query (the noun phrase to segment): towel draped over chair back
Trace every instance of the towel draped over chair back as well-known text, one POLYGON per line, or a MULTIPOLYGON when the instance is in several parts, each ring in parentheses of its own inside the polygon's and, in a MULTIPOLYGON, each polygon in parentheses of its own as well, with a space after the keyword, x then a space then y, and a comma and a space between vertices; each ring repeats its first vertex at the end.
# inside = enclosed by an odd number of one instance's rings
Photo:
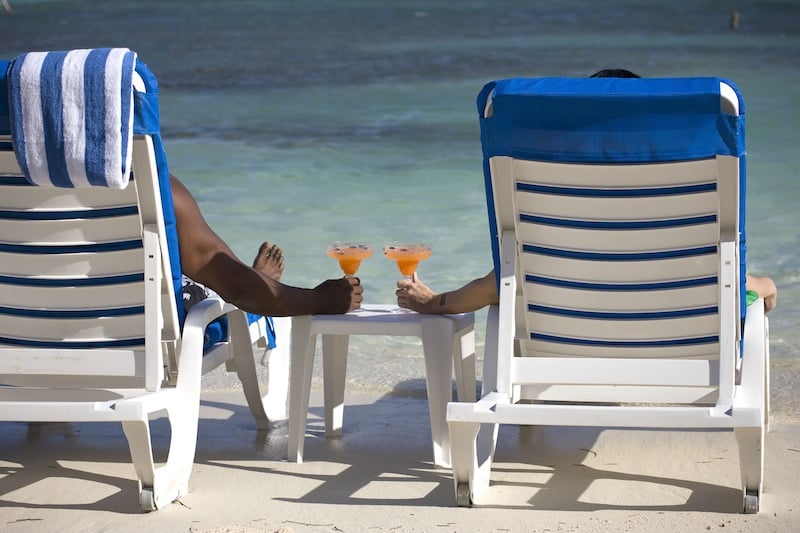
POLYGON ((42 186, 75 187, 103 186, 120 189, 127 186, 131 167, 132 146, 133 72, 137 54, 123 48, 85 49, 57 52, 32 52, 21 55, 11 62, 8 74, 12 137, 18 162, 26 178, 33 184, 42 186))
MULTIPOLYGON (((170 264, 172 284, 177 303, 182 301, 181 268, 176 221, 172 198, 169 169, 160 131, 157 79, 144 62, 138 61, 135 53, 126 49, 75 50, 67 52, 33 52, 22 55, 9 62, 0 62, 0 133, 9 132, 15 147, 15 153, 27 180, 33 185, 55 187, 107 187, 120 189, 127 185, 131 172, 131 143, 134 135, 150 135, 153 141, 170 264), (33 101, 45 102, 47 96, 38 87, 48 86, 49 99, 59 100, 61 108, 78 107, 82 112, 64 112, 49 101, 37 109, 33 101), (144 91, 134 90, 133 85, 134 70, 144 83, 144 91), (74 131, 84 131, 84 137, 77 136, 74 131), (69 78, 59 90, 62 78, 69 78), (82 160, 86 166, 76 172, 82 160), (83 153, 75 148, 83 143, 83 153), (104 109, 102 114, 90 106, 104 109), (82 84, 75 76, 85 79, 82 84), (34 71, 40 72, 37 80, 34 71)), ((185 308, 177 304, 178 321, 182 324, 185 318, 185 308)))

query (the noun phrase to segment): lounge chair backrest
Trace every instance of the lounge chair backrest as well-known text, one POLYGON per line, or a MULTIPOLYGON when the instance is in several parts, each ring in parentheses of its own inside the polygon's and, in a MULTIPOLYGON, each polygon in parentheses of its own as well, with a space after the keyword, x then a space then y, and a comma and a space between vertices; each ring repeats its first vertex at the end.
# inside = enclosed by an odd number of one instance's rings
MULTIPOLYGON (((724 395, 733 386, 733 368, 719 369, 719 354, 738 350, 744 299, 744 173, 743 104, 732 84, 716 78, 686 79, 509 79, 488 84, 478 98, 493 252, 500 290, 510 290, 502 272, 516 272, 514 283, 519 294, 515 320, 519 354, 542 357, 576 357, 597 358, 610 357, 648 360, 678 357, 714 362, 701 364, 703 380, 686 380, 699 387, 691 401, 709 401, 717 371, 724 373, 724 395), (503 239, 516 239, 516 246, 506 247, 508 257, 500 257, 503 239)), ((525 374, 512 372, 499 360, 499 389, 514 387, 504 376, 525 374)), ((647 381, 631 374, 630 381, 639 385, 661 384, 658 377, 647 381)), ((610 382, 618 384, 628 379, 614 376, 610 382)), ((558 399, 554 388, 548 398, 558 399)))
MULTIPOLYGON (((162 353, 174 355, 180 332, 174 275, 180 272, 171 197, 162 202, 164 192, 169 193, 169 177, 158 133, 157 84, 145 64, 138 62, 128 83, 133 85, 132 143, 138 146, 132 165, 135 178, 113 186, 57 187, 31 185, 25 162, 11 148, 27 145, 30 159, 47 160, 46 145, 30 136, 28 143, 12 142, 14 122, 14 101, 7 107, 13 69, 5 62, 0 63, 2 73, 0 115, 0 316, 0 347, 36 349, 36 358, 21 350, 10 350, 0 361, 0 380, 6 383, 29 385, 39 379, 42 385, 87 386, 116 380, 127 387, 146 382, 147 390, 157 390, 174 364, 163 360, 162 353), (64 361, 53 376, 41 377, 42 368, 53 369, 53 360, 64 361), (159 169, 156 164, 157 157, 163 159, 159 169)), ((102 150, 102 137, 85 136, 87 152, 102 150)), ((59 111, 43 106, 46 120, 59 121, 59 111), (55 117, 47 117, 48 109, 55 117)))

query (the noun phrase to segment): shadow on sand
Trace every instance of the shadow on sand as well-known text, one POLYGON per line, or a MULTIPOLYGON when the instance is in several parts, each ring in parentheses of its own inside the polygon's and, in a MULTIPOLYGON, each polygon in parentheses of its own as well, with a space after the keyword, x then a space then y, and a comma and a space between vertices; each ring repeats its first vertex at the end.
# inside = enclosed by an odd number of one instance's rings
MULTIPOLYGON (((260 474, 273 488, 275 501, 348 505, 452 507, 455 503, 451 471, 433 466, 424 379, 403 381, 385 396, 346 396, 343 435, 339 438, 324 438, 321 399, 313 396, 306 434, 305 464, 286 462, 287 421, 276 421, 268 431, 257 432, 239 391, 203 394, 193 489, 200 489, 203 466, 215 467, 218 477, 230 469, 260 474), (293 488, 281 495, 280 484, 293 488)), ((602 509, 705 511, 735 514, 741 505, 736 466, 736 447, 731 434, 712 432, 671 432, 502 426, 491 485, 481 507, 592 511, 602 509)), ((119 424, 44 424, 0 423, 0 508, 104 510, 124 514, 139 514, 137 487, 125 438, 119 424)), ((164 458, 169 440, 169 424, 158 418, 151 423, 156 451, 164 458)))

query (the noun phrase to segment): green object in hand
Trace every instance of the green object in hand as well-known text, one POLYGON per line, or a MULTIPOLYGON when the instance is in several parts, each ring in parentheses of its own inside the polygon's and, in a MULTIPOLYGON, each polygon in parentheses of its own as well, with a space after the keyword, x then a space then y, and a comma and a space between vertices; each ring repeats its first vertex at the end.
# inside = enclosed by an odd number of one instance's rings
POLYGON ((751 290, 747 290, 746 293, 746 305, 748 306, 755 302, 755 301, 759 299, 759 294, 755 291, 751 290))

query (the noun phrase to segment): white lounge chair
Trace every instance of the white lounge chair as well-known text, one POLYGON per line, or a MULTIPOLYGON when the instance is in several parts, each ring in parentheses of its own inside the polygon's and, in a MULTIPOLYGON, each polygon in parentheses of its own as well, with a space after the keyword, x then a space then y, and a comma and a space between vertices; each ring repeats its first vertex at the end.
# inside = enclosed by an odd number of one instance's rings
MULTIPOLYGON (((252 342, 266 346, 265 320, 249 321, 245 313, 214 296, 203 301, 184 314, 181 298, 180 266, 166 159, 159 133, 157 80, 143 63, 137 61, 127 83, 133 85, 132 166, 135 177, 118 188, 103 186, 70 187, 32 186, 24 176, 14 150, 28 148, 26 165, 38 164, 36 151, 41 137, 26 132, 27 143, 12 142, 6 94, 9 89, 6 61, 0 63, 0 276, 0 420, 31 422, 122 422, 139 482, 139 501, 145 511, 160 508, 186 493, 194 459, 198 425, 201 373, 224 362, 237 371, 259 429, 266 429, 268 422, 255 371, 252 342), (169 417, 172 432, 167 463, 154 464, 149 418, 165 414, 169 417), (228 334, 212 343, 204 337, 207 324, 226 314, 228 334), (204 344, 208 344, 208 357, 204 358, 204 344)), ((86 140, 88 150, 95 150, 94 141, 86 140)), ((123 137, 132 133, 122 125, 123 137)), ((125 65, 121 87, 125 92, 125 65)), ((288 381, 288 361, 283 363, 288 381)), ((53 119, 44 112, 44 122, 53 119)))
POLYGON ((767 324, 761 299, 744 311, 744 118, 742 97, 730 82, 712 78, 686 79, 512 79, 487 84, 478 99, 493 251, 499 289, 499 305, 490 310, 487 326, 482 395, 480 401, 448 404, 456 500, 462 507, 478 502, 489 484, 498 424, 615 427, 733 429, 738 443, 744 512, 757 512, 762 488, 768 366, 767 324))

